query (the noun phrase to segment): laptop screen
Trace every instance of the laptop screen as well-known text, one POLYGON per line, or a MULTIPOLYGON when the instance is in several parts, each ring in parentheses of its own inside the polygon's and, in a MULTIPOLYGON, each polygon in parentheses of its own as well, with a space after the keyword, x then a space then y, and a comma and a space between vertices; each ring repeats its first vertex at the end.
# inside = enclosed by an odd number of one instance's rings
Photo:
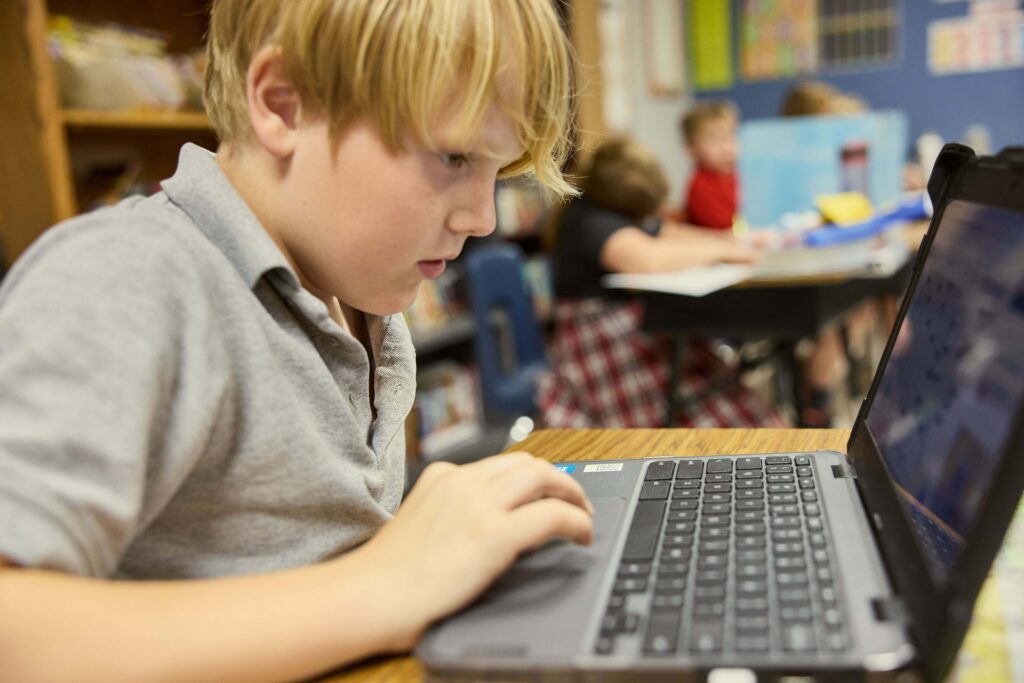
POLYGON ((955 199, 946 208, 866 420, 934 577, 945 584, 993 482, 1000 455, 1011 434, 1024 390, 1024 214, 955 199))

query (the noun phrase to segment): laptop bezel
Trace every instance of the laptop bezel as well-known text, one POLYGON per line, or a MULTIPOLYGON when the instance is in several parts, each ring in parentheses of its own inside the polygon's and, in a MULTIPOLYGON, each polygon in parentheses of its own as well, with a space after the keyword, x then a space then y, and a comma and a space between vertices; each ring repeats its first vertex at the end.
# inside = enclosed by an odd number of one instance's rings
POLYGON ((1024 458, 1011 457, 1024 449, 1024 405, 1018 407, 1014 425, 996 471, 990 496, 986 497, 968 534, 967 541, 944 586, 936 581, 929 569, 878 448, 864 423, 921 273, 947 207, 954 200, 973 202, 1024 213, 1024 149, 1009 149, 994 157, 978 157, 963 145, 945 145, 928 185, 936 211, 919 251, 903 301, 871 387, 859 412, 849 439, 847 456, 857 476, 857 485, 871 521, 873 531, 909 624, 923 671, 929 680, 941 680, 952 666, 971 619, 974 603, 1004 538, 1024 487, 1024 458), (1007 169, 1016 173, 1007 183, 1007 169))

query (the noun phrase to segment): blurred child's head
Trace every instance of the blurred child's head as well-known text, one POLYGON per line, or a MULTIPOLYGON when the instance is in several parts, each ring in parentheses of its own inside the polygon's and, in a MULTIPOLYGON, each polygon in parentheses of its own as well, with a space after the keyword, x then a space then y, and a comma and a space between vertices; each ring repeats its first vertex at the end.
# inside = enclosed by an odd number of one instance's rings
POLYGON ((784 97, 780 113, 783 116, 837 115, 861 113, 866 109, 866 104, 860 98, 844 93, 827 83, 819 81, 804 81, 793 85, 784 97))
POLYGON ((410 133, 418 142, 432 144, 436 122, 441 114, 458 111, 458 129, 468 140, 476 134, 490 105, 495 102, 513 121, 524 156, 503 170, 504 175, 533 172, 542 185, 562 196, 573 191, 559 171, 570 149, 568 136, 570 64, 564 36, 549 0, 445 0, 214 0, 211 12, 204 100, 213 125, 222 143, 237 147, 252 140, 245 79, 253 57, 264 45, 279 47, 283 69, 301 96, 303 106, 324 116, 334 140, 355 120, 366 116, 374 122, 390 147, 396 150, 410 133))
POLYGON ((688 150, 698 165, 709 170, 721 173, 734 172, 737 160, 738 150, 737 129, 739 118, 738 108, 730 102, 715 100, 711 100, 698 103, 688 111, 682 120, 682 131, 688 150))
POLYGON ((597 148, 591 157, 582 188, 586 197, 599 206, 616 211, 638 221, 657 212, 661 207, 668 193, 668 184, 661 164, 650 150, 630 137, 623 136, 608 139, 597 148))

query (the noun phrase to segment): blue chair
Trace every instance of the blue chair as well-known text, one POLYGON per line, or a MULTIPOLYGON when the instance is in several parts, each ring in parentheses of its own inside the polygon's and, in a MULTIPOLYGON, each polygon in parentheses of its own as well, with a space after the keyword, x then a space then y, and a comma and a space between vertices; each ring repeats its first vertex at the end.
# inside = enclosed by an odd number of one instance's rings
POLYGON ((481 390, 485 409, 511 417, 536 414, 534 394, 537 373, 548 367, 545 348, 533 306, 532 296, 523 278, 521 267, 524 255, 517 246, 509 244, 480 246, 468 252, 465 261, 470 306, 475 328, 474 345, 481 378, 481 390))

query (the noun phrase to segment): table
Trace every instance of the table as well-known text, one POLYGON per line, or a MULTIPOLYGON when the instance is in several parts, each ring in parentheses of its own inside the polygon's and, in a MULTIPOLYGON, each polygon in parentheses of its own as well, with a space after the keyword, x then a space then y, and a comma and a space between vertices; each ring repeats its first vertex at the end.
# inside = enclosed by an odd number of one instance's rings
POLYGON ((672 364, 667 399, 666 426, 672 426, 680 406, 680 398, 675 390, 681 370, 681 356, 688 336, 715 337, 745 341, 767 339, 772 341, 790 379, 793 405, 798 416, 803 413, 798 388, 801 383, 802 369, 795 356, 796 345, 801 339, 817 337, 818 333, 862 302, 888 295, 901 296, 909 282, 916 252, 928 228, 928 222, 914 222, 903 228, 900 236, 908 246, 912 257, 897 270, 886 277, 873 277, 856 271, 769 279, 752 279, 701 297, 693 297, 649 291, 636 291, 645 304, 644 330, 670 334, 673 343, 672 364))
MULTIPOLYGON (((781 451, 845 450, 850 430, 833 429, 823 430, 801 429, 608 429, 604 430, 543 430, 535 432, 512 450, 525 450, 552 461, 619 459, 637 457, 759 453, 781 451)), ((421 681, 423 674, 422 668, 411 656, 373 659, 339 672, 325 680, 335 683, 395 683, 421 681)))
POLYGON ((798 389, 801 383, 802 369, 795 356, 796 345, 801 339, 817 337, 818 333, 863 302, 887 295, 901 296, 909 281, 913 265, 912 258, 893 274, 882 278, 838 274, 767 280, 751 280, 698 298, 655 292, 638 292, 645 305, 644 330, 668 333, 673 341, 673 360, 668 393, 667 425, 673 424, 681 402, 675 388, 681 369, 681 355, 687 336, 697 336, 744 340, 771 339, 791 381, 792 398, 797 415, 802 414, 798 389))

